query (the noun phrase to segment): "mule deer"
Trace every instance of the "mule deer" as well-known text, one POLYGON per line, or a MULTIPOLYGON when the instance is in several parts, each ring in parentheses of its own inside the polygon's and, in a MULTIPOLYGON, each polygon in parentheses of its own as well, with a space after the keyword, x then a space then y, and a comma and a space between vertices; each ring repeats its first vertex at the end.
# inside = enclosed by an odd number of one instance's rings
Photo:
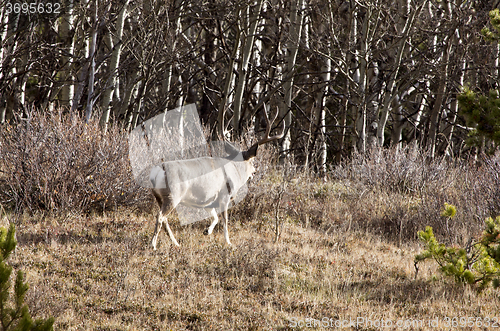
POLYGON ((160 165, 153 168, 150 173, 150 180, 153 187, 152 191, 160 208, 157 218, 152 244, 156 251, 157 239, 163 225, 174 245, 179 245, 168 224, 167 216, 179 205, 208 209, 214 220, 204 232, 205 236, 211 234, 218 221, 216 207, 222 211, 224 235, 227 244, 231 245, 228 232, 228 218, 227 211, 230 203, 240 188, 245 184, 255 171, 252 160, 256 155, 259 145, 279 139, 283 137, 285 127, 283 121, 283 129, 280 134, 270 137, 272 123, 277 119, 278 113, 271 122, 268 117, 266 107, 264 106, 265 119, 267 124, 265 136, 247 150, 240 153, 230 144, 226 142, 226 150, 230 155, 226 157, 201 157, 193 159, 164 162, 160 165))

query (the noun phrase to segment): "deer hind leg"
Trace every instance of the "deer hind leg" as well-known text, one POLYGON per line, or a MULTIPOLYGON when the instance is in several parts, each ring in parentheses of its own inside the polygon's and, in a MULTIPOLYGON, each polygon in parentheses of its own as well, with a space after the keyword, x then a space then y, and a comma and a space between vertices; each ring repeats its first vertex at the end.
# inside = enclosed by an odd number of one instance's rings
POLYGON ((205 236, 206 235, 210 235, 213 231, 214 228, 218 222, 218 218, 217 213, 215 209, 216 208, 212 209, 211 210, 210 212, 213 218, 213 220, 210 226, 203 232, 205 236))
POLYGON ((180 246, 176 240, 171 229, 170 228, 168 222, 168 221, 165 217, 165 222, 163 224, 170 238, 175 245, 179 247, 180 246))
POLYGON ((155 233, 153 237, 152 244, 154 250, 156 250, 156 248, 158 236, 163 226, 166 230, 169 235, 169 236, 172 241, 176 246, 180 246, 173 235, 168 223, 167 216, 170 212, 165 213, 161 211, 160 211, 157 218, 155 229, 155 233))
POLYGON ((227 245, 231 246, 231 243, 229 239, 228 228, 228 207, 226 207, 223 212, 223 221, 224 235, 227 245))
POLYGON ((155 229, 153 238, 152 243, 153 249, 156 250, 157 240, 162 227, 162 214, 161 210, 160 210, 157 217, 155 229))
POLYGON ((152 242, 153 249, 156 250, 157 241, 160 230, 161 232, 162 222, 162 209, 161 211, 162 203, 162 192, 159 190, 153 189, 152 192, 157 202, 160 207, 160 210, 157 216, 154 234, 152 242))
MULTIPOLYGON (((180 246, 173 235, 168 223, 167 216, 174 210, 174 206, 171 200, 168 196, 161 194, 163 197, 163 201, 161 204, 160 211, 158 215, 156 223, 155 230, 152 242, 153 249, 156 250, 158 236, 163 226, 164 226, 169 236, 172 241, 176 246, 180 246)), ((160 194, 156 194, 159 192, 153 191, 153 192, 159 203, 162 200, 159 197, 160 194)))

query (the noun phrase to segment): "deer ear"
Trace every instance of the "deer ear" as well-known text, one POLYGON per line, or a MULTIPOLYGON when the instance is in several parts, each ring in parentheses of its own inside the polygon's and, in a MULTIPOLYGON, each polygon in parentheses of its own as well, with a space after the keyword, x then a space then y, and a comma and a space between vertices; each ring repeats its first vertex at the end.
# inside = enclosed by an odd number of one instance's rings
POLYGON ((250 159, 256 156, 257 152, 258 144, 256 144, 251 147, 251 148, 246 151, 242 152, 243 158, 245 161, 250 159))

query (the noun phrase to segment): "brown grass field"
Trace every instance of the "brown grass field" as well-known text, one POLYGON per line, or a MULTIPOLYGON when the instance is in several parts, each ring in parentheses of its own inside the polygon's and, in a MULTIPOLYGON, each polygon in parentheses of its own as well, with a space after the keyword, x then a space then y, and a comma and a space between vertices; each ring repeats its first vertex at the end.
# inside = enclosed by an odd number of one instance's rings
POLYGON ((478 329, 491 329, 478 327, 479 321, 495 323, 500 302, 497 290, 488 290, 480 294, 468 286, 458 285, 451 279, 441 278, 433 263, 422 264, 415 280, 414 257, 422 248, 415 242, 397 244, 365 231, 333 231, 329 233, 291 222, 284 222, 279 243, 273 243, 275 225, 271 222, 241 222, 230 219, 230 231, 233 247, 225 246, 221 229, 218 225, 212 236, 203 236, 203 228, 208 222, 180 227, 176 221, 173 227, 182 248, 173 247, 165 231, 160 235, 158 251, 153 251, 150 246, 154 224, 152 215, 138 216, 121 211, 101 216, 74 216, 61 219, 40 216, 24 217, 17 226, 18 247, 10 262, 16 269, 22 269, 30 286, 27 299, 33 317, 54 316, 56 330, 263 330, 322 329, 344 322, 344 329, 378 330, 381 322, 388 329, 428 330, 433 329, 449 329, 446 323, 460 323, 460 318, 475 318, 468 321, 478 329), (438 328, 428 323, 440 322, 438 328), (315 320, 317 327, 309 327, 315 320))
POLYGON ((463 246, 471 238, 477 238, 484 229, 484 218, 500 214, 500 156, 478 160, 436 158, 432 160, 414 145, 398 149, 373 149, 364 155, 355 154, 349 159, 332 167, 324 178, 319 178, 298 167, 276 165, 276 153, 269 148, 262 148, 255 162, 257 172, 249 184, 249 195, 230 212, 229 229, 232 247, 225 246, 220 224, 211 236, 202 235, 209 220, 182 227, 177 220, 169 221, 181 247, 174 247, 165 232, 160 233, 158 250, 153 252, 151 244, 157 208, 150 192, 134 183, 129 164, 126 135, 115 128, 103 136, 96 123, 84 125, 75 118, 40 114, 29 128, 22 124, 0 131, 0 225, 16 224, 18 247, 7 263, 24 272, 30 286, 26 301, 34 318, 55 317, 55 330, 302 330, 335 328, 357 330, 400 330, 500 329, 500 291, 489 288, 479 294, 474 287, 455 283, 454 279, 443 277, 433 262, 420 263, 417 278, 413 260, 423 249, 416 232, 432 225, 437 239, 446 245, 463 246), (453 220, 440 216, 445 202, 456 206, 457 212, 453 220), (275 243, 275 227, 278 219, 282 235, 275 243))

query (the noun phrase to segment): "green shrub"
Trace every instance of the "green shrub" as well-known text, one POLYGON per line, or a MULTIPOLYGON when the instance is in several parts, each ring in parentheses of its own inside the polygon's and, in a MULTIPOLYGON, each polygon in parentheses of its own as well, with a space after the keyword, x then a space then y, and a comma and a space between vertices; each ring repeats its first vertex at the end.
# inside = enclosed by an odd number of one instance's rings
POLYGON ((446 203, 445 202, 445 207, 442 213, 441 212, 441 216, 445 217, 452 218, 456 215, 456 207, 453 205, 446 203))
POLYGON ((465 116, 468 125, 475 128, 469 133, 469 137, 466 142, 472 146, 479 146, 483 145, 483 139, 486 138, 489 143, 486 152, 493 154, 497 149, 500 142, 500 98, 498 90, 490 90, 488 95, 479 94, 473 91, 469 87, 464 87, 462 91, 457 97, 461 109, 461 113, 465 116))
POLYGON ((490 22, 494 29, 492 32, 488 27, 484 27, 481 31, 481 33, 485 39, 486 41, 493 42, 500 42, 500 12, 498 8, 489 12, 490 22))
POLYGON ((24 281, 23 273, 18 270, 14 288, 14 303, 9 303, 10 291, 10 278, 12 271, 12 267, 8 266, 5 262, 15 248, 17 243, 14 236, 15 232, 14 224, 12 222, 8 231, 4 227, 0 227, 0 327, 2 331, 13 330, 35 330, 39 331, 46 330, 53 330, 54 319, 52 318, 45 320, 40 319, 33 321, 30 315, 28 307, 24 302, 24 297, 28 289, 28 285, 24 281))
MULTIPOLYGON (((427 226, 425 231, 418 231, 419 239, 425 244, 425 250, 415 257, 415 266, 418 272, 417 263, 427 259, 432 259, 439 265, 439 269, 444 275, 454 277, 457 282, 477 285, 479 290, 486 288, 491 284, 495 288, 500 287, 500 216, 495 219, 490 217, 485 220, 485 230, 482 235, 478 240, 471 239, 465 247, 447 246, 438 242, 434 235, 432 227, 427 226)), ((446 205, 444 214, 449 217, 450 212, 454 214, 454 206, 446 205)))

